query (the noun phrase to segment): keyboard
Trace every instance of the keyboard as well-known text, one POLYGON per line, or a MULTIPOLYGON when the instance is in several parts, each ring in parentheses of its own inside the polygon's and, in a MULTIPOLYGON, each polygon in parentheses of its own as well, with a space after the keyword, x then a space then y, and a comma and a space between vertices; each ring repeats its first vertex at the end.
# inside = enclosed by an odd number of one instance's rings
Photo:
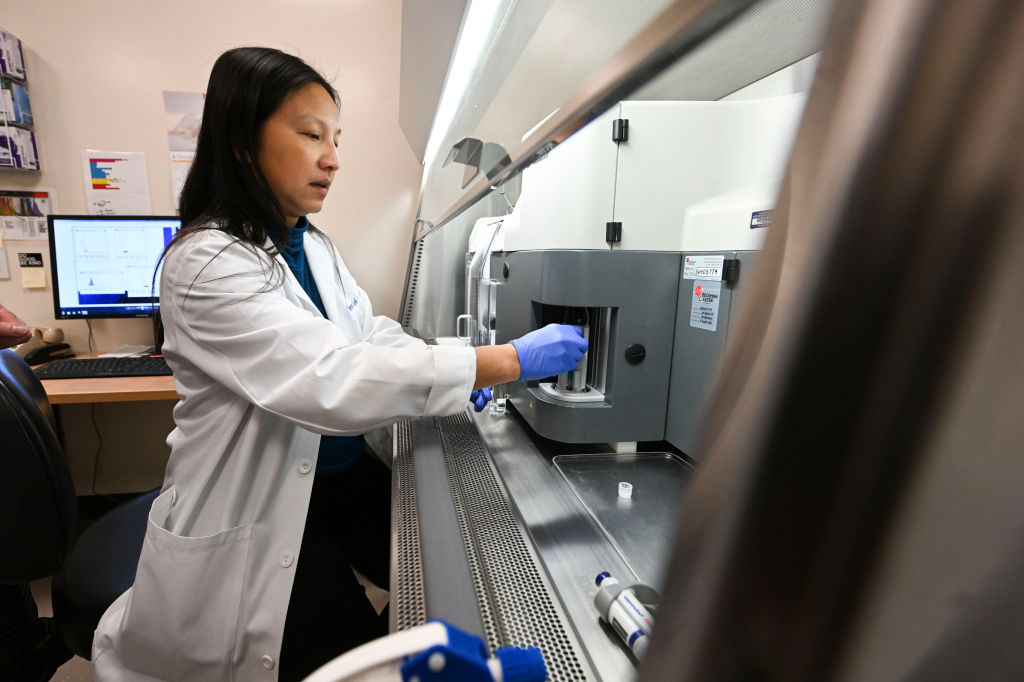
POLYGON ((34 371, 38 379, 57 379, 172 375, 172 373, 163 356, 144 356, 142 357, 124 357, 80 358, 51 361, 35 368, 34 371))

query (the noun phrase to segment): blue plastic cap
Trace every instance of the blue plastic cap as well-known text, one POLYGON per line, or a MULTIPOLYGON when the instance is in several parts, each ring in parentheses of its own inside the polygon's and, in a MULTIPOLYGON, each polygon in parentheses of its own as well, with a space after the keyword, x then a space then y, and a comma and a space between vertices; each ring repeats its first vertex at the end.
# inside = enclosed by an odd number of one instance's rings
POLYGON ((639 629, 632 633, 629 637, 627 643, 631 650, 632 649, 637 639, 646 635, 639 629))
POLYGON ((499 649, 494 653, 500 661, 504 682, 544 682, 547 676, 546 666, 540 649, 535 647, 523 648, 510 647, 499 649))
POLYGON ((611 577, 610 573, 607 571, 603 571, 596 576, 595 583, 598 586, 600 586, 604 579, 611 577))

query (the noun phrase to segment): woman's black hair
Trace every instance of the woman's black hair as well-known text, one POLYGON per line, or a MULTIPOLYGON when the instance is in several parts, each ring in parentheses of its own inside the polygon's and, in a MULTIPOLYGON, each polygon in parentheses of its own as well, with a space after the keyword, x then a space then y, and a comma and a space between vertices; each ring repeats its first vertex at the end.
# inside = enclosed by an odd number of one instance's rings
MULTIPOLYGON (((282 210, 257 161, 263 126, 289 95, 311 83, 321 85, 339 107, 341 102, 337 91, 318 71, 301 59, 276 49, 263 47, 238 47, 224 52, 215 62, 210 75, 194 160, 184 183, 179 202, 182 228, 165 248, 154 270, 154 284, 158 267, 170 249, 190 234, 206 229, 220 229, 255 251, 269 256, 267 289, 274 289, 280 282, 271 275, 277 270, 274 258, 287 243, 290 225, 285 224, 282 210)), ((322 232, 310 223, 309 232, 328 241, 322 232)), ((154 315, 154 333, 158 336, 159 315, 154 315)))
POLYGON ((286 244, 289 226, 284 223, 282 210, 256 160, 263 126, 289 95, 312 82, 322 86, 338 105, 338 93, 323 76, 301 59, 276 49, 261 47, 241 47, 226 51, 216 61, 211 71, 194 161, 181 191, 179 207, 183 228, 179 237, 213 222, 219 223, 219 228, 242 241, 262 248, 269 236, 276 245, 286 244))

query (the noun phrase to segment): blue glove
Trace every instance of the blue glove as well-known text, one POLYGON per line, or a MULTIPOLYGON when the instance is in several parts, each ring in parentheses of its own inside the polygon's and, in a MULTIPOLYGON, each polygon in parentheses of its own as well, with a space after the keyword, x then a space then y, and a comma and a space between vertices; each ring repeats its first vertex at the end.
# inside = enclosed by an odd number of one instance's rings
POLYGON ((492 398, 492 390, 489 386, 484 388, 472 391, 470 398, 476 412, 481 412, 492 398))
POLYGON ((588 348, 588 341, 583 338, 581 328, 577 326, 550 324, 509 342, 516 348, 521 370, 520 381, 543 378, 563 373, 575 368, 583 357, 588 348))

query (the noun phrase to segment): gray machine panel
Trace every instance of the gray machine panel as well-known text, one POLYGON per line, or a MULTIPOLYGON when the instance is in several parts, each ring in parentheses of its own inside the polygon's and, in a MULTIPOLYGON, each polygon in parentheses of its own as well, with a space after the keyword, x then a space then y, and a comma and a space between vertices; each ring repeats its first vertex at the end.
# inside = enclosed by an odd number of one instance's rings
MULTIPOLYGON (((681 257, 678 252, 552 250, 499 253, 492 255, 491 272, 498 279, 496 341, 500 344, 558 319, 538 319, 558 307, 608 308, 612 309, 606 356, 604 401, 593 403, 570 403, 553 398, 540 391, 534 382, 509 384, 509 400, 538 434, 557 441, 579 443, 663 440, 681 257), (626 362, 626 349, 635 344, 643 345, 647 356, 636 365, 626 362)), ((601 358, 590 358, 589 362, 599 362, 601 358)))
MULTIPOLYGON (((712 331, 691 324, 691 307, 693 303, 695 280, 680 278, 670 387, 665 429, 665 439, 693 458, 698 459, 704 454, 700 451, 700 433, 708 407, 707 403, 721 375, 723 358, 739 297, 743 292, 743 281, 749 278, 749 272, 757 253, 752 251, 736 252, 717 252, 739 262, 739 278, 731 284, 722 281, 716 330, 712 331)), ((704 253, 682 255, 708 255, 704 253)))

